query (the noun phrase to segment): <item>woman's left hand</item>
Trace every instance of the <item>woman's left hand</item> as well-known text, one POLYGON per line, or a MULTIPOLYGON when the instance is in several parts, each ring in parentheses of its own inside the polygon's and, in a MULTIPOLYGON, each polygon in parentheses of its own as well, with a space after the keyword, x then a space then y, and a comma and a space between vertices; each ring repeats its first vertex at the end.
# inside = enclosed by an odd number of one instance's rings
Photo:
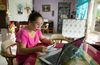
POLYGON ((41 40, 42 43, 45 43, 51 45, 55 43, 52 41, 52 40, 44 38, 44 39, 41 40))

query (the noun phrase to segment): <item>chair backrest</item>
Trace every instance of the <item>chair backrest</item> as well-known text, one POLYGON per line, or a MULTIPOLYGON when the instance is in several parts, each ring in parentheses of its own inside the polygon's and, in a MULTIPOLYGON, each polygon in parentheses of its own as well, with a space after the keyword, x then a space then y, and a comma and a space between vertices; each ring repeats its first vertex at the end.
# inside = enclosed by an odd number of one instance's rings
POLYGON ((67 44, 64 44, 64 45, 61 52, 60 53, 60 54, 56 63, 56 65, 63 65, 61 64, 65 62, 63 61, 70 59, 75 53, 83 42, 84 38, 84 37, 77 39, 67 44))
POLYGON ((51 38, 50 38, 53 42, 58 43, 62 43, 62 40, 65 40, 65 37, 61 34, 55 34, 51 35, 51 38))
POLYGON ((1 44, 1 51, 5 52, 4 51, 6 52, 7 51, 7 47, 13 44, 15 44, 13 43, 15 42, 10 39, 6 40, 1 44))
POLYGON ((7 60, 8 65, 13 65, 13 59, 17 56, 13 54, 12 53, 11 47, 15 46, 16 45, 13 41, 9 39, 9 40, 4 41, 1 45, 1 54, 4 58, 5 56, 6 62, 7 60))
POLYGON ((58 43, 68 43, 73 41, 74 39, 73 38, 69 38, 65 37, 61 34, 55 34, 51 35, 51 38, 50 38, 53 42, 58 43))

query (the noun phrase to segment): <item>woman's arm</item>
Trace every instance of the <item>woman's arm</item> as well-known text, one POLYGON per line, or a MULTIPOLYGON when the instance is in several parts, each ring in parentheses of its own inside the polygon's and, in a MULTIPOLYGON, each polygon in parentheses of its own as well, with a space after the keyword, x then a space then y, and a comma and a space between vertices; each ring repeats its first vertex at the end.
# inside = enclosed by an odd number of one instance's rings
POLYGON ((33 48, 26 48, 24 44, 17 44, 17 47, 18 53, 22 55, 31 54, 35 52, 45 52, 46 51, 46 47, 42 46, 38 46, 33 48))
POLYGON ((42 36, 41 35, 40 40, 42 43, 45 43, 50 45, 53 44, 53 41, 42 36))

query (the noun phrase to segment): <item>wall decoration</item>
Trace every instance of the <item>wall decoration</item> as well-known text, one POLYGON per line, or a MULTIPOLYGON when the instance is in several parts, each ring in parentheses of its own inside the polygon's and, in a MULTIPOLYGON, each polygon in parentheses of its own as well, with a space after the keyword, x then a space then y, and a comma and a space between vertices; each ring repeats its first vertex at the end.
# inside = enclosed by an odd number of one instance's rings
POLYGON ((45 12, 49 12, 50 10, 50 5, 42 5, 42 11, 45 12))
POLYGON ((22 4, 18 4, 17 6, 18 10, 18 14, 23 14, 23 5, 22 4))
POLYGON ((10 15, 9 18, 10 21, 16 21, 20 22, 21 21, 28 21, 28 17, 31 12, 32 8, 33 10, 33 6, 32 1, 34 0, 8 0, 9 4, 8 3, 9 15, 10 15))
POLYGON ((30 14, 31 8, 27 6, 26 8, 25 6, 25 10, 27 11, 27 15, 29 12, 30 14))
POLYGON ((25 8, 24 8, 27 12, 27 14, 31 13, 31 8, 27 3, 25 8))

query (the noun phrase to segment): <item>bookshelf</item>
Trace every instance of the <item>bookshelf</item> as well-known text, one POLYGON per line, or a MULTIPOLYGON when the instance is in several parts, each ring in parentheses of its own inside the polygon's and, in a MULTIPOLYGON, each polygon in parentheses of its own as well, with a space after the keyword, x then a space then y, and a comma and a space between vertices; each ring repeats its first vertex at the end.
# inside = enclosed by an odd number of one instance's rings
POLYGON ((57 31, 58 33, 62 33, 62 27, 63 19, 68 18, 70 18, 70 3, 66 2, 59 2, 58 5, 58 22, 57 31))

